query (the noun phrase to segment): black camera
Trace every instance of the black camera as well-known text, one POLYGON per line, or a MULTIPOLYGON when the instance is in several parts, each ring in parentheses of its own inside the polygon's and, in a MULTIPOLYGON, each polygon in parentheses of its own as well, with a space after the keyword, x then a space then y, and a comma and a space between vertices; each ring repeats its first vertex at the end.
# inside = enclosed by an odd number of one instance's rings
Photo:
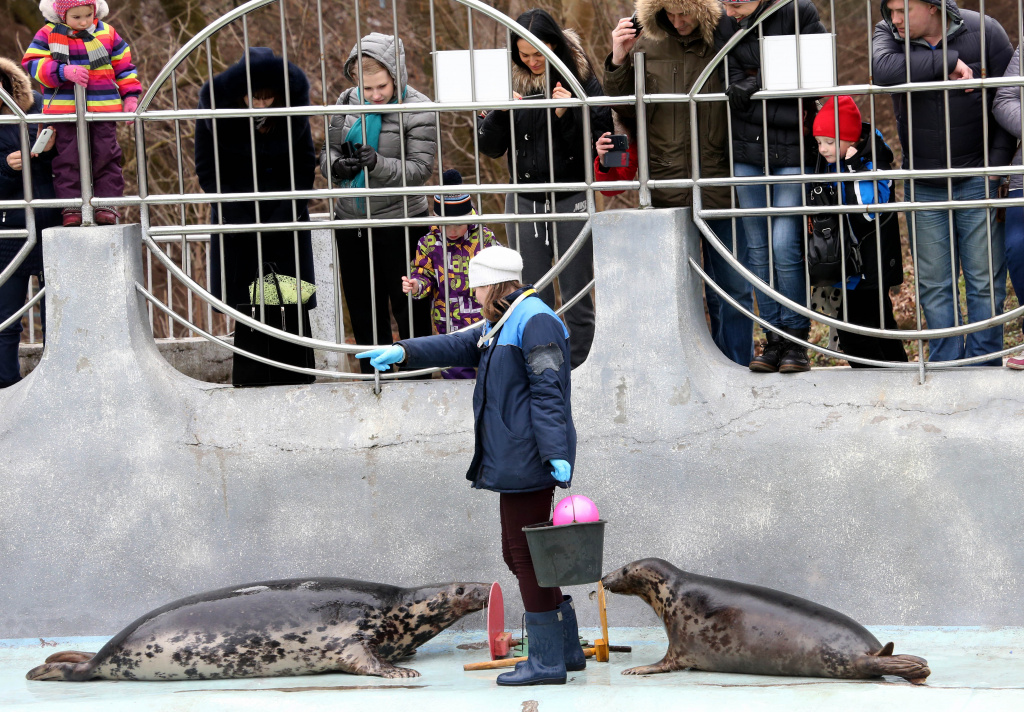
POLYGON ((631 22, 636 33, 638 35, 642 32, 643 28, 641 22, 639 21, 637 13, 634 13, 631 18, 631 22))
POLYGON ((629 167, 629 153, 628 155, 629 141, 628 136, 621 134, 613 134, 608 137, 612 143, 612 148, 603 156, 603 165, 606 167, 629 167))

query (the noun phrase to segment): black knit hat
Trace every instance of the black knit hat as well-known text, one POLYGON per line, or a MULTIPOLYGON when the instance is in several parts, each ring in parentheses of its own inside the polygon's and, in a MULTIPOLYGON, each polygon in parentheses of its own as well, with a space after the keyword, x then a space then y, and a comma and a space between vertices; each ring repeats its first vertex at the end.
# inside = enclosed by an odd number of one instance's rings
MULTIPOLYGON (((450 217, 468 215, 473 209, 472 199, 468 193, 449 193, 442 196, 435 194, 433 198, 433 210, 436 216, 442 216, 442 198, 444 205, 444 217, 450 217)), ((457 169, 447 169, 442 176, 442 184, 446 186, 462 185, 462 175, 457 169)))

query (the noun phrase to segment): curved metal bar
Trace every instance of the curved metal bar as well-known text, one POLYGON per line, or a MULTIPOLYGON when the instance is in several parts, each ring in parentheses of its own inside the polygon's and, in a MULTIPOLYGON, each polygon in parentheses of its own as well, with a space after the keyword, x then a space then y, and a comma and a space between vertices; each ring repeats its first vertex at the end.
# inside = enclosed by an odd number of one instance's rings
POLYGON ((5 284, 10 277, 21 265, 35 246, 38 240, 35 229, 28 232, 25 243, 14 257, 0 273, 0 285, 5 284))
MULTIPOLYGON (((150 88, 139 102, 136 114, 143 114, 169 77, 189 55, 222 28, 255 10, 280 0, 250 0, 218 18, 191 39, 171 57, 151 83, 150 88)), ((578 98, 587 96, 582 84, 545 43, 503 13, 477 0, 453 0, 477 11, 513 31, 522 38, 526 39, 554 65, 570 85, 578 98)), ((421 105, 417 105, 416 111, 422 111, 421 105)), ((557 106, 567 106, 568 104, 561 102, 557 106)), ((103 120, 109 120, 105 114, 103 120)))
POLYGON ((594 287, 596 283, 596 278, 593 279, 586 285, 571 299, 563 304, 555 313, 560 316, 566 311, 574 306, 578 302, 588 295, 589 293, 594 287))
POLYGON ((572 258, 581 251, 586 242, 590 238, 592 230, 591 224, 593 218, 589 218, 568 250, 565 251, 548 272, 535 282, 534 287, 539 291, 548 286, 560 273, 572 258))
POLYGON ((22 318, 24 314, 40 301, 43 297, 45 293, 45 285, 22 307, 10 317, 6 320, 0 323, 0 331, 4 330, 22 318))
POLYGON ((723 245, 704 220, 695 214, 694 223, 700 228, 708 243, 755 289, 797 313, 824 324, 860 335, 885 338, 897 338, 906 340, 942 338, 967 334, 1006 323, 1024 315, 1024 305, 1003 314, 974 323, 940 329, 902 330, 895 331, 863 326, 838 320, 807 308, 774 291, 752 273, 723 245))
MULTIPOLYGON (((205 338, 238 355, 244 356, 264 364, 278 367, 294 372, 337 379, 344 378, 356 380, 376 380, 377 376, 373 374, 367 374, 304 368, 271 360, 241 349, 204 330, 189 323, 186 319, 170 309, 151 293, 140 283, 135 282, 136 290, 142 294, 144 298, 173 320, 185 327, 191 329, 205 338)), ((383 379, 394 380, 404 378, 413 378, 444 370, 440 368, 431 368, 412 371, 383 374, 379 377, 383 379)), ((275 338, 280 333, 286 333, 273 329, 275 338)), ((360 352, 368 349, 363 348, 360 352)))

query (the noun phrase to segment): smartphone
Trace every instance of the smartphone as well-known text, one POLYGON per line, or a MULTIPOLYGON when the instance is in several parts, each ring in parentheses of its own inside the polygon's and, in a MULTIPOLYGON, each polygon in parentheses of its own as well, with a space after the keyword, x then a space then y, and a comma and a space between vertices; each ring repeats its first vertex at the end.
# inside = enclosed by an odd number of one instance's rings
POLYGON ((628 155, 629 141, 628 136, 623 134, 612 134, 608 137, 612 143, 612 148, 603 156, 603 164, 607 167, 629 167, 629 153, 628 155))
POLYGON ((631 22, 637 35, 641 33, 643 29, 642 25, 638 18, 638 16, 635 12, 631 18, 631 22))
POLYGON ((340 146, 339 153, 339 157, 344 158, 354 158, 361 146, 360 144, 354 144, 350 141, 346 141, 340 146))
POLYGON ((45 128, 39 134, 31 149, 31 153, 40 154, 45 150, 54 132, 53 128, 45 128))

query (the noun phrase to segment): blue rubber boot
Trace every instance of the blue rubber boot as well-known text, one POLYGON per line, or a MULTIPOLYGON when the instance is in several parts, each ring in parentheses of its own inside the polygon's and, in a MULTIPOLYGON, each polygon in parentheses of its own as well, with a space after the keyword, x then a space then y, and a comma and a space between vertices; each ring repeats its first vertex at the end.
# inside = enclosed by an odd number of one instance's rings
POLYGON ((565 684, 567 679, 563 655, 563 624, 560 609, 541 613, 526 612, 525 616, 528 640, 528 660, 513 671, 499 675, 496 681, 499 686, 520 686, 544 684, 565 684))
POLYGON ((563 646, 563 655, 566 671, 583 671, 586 667, 586 659, 579 641, 578 625, 571 596, 564 596, 563 602, 559 605, 558 609, 562 616, 563 646))

